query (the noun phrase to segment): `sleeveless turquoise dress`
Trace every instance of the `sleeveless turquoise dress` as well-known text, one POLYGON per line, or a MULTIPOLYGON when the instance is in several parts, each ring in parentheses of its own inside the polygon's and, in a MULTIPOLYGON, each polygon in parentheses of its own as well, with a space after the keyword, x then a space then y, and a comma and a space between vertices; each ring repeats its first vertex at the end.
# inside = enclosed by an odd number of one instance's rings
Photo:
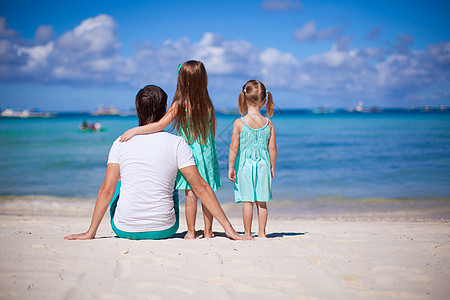
MULTIPOLYGON (((222 185, 219 170, 217 154, 215 142, 213 135, 211 130, 210 130, 208 139, 206 144, 201 144, 196 141, 189 145, 192 151, 195 163, 199 172, 202 177, 211 187, 215 192, 222 185)), ((191 186, 182 173, 178 170, 176 181, 176 185, 175 189, 188 190, 192 190, 191 186)), ((183 130, 180 130, 180 134, 186 141, 188 140, 183 130)))
POLYGON ((271 165, 269 156, 268 145, 270 134, 269 119, 267 119, 266 125, 258 129, 254 129, 247 125, 242 117, 243 125, 240 135, 239 148, 235 164, 236 178, 234 186, 235 198, 236 203, 257 201, 265 202, 272 200, 271 179, 272 181, 270 169, 271 165))

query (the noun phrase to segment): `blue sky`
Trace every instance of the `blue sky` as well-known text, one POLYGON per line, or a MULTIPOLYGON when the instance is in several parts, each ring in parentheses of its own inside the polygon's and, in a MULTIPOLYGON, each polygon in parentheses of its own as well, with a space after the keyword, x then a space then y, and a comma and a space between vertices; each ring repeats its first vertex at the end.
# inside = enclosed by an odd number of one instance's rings
POLYGON ((237 107, 237 94, 248 79, 260 79, 273 94, 275 103, 282 108, 316 107, 323 105, 338 107, 354 106, 361 100, 366 106, 398 107, 450 105, 450 22, 446 14, 450 9, 449 1, 312 1, 273 0, 269 1, 1 1, 0 6, 0 106, 18 109, 36 107, 42 110, 72 111, 93 110, 99 105, 113 105, 122 109, 132 107, 135 93, 146 84, 160 85, 172 98, 175 88, 178 64, 190 59, 203 60, 208 72, 210 94, 217 108, 237 107))

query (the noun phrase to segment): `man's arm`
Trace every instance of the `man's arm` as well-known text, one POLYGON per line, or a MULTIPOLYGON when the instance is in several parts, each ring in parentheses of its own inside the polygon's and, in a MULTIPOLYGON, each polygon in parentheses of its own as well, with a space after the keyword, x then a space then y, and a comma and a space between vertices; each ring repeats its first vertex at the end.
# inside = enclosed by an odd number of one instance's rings
POLYGON ((236 232, 229 221, 225 214, 216 197, 214 192, 206 181, 200 175, 196 166, 192 165, 181 169, 180 170, 187 180, 192 187, 194 192, 198 197, 202 203, 211 213, 215 217, 225 230, 227 236, 232 239, 239 240, 244 238, 236 232))
POLYGON ((119 179, 120 171, 119 164, 111 163, 107 165, 106 175, 103 183, 99 191, 96 202, 90 226, 88 231, 84 233, 70 235, 63 238, 65 239, 71 240, 82 239, 93 239, 102 220, 105 213, 114 194, 118 179, 119 179))

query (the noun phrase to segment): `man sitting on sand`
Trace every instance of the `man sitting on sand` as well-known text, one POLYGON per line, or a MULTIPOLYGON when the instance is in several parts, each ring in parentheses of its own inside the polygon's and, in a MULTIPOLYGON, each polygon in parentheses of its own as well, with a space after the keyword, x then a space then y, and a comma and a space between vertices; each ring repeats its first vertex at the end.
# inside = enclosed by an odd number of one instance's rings
MULTIPOLYGON (((236 232, 224 213, 211 187, 203 180, 196 167, 190 148, 183 138, 163 131, 151 134, 136 136, 126 143, 120 143, 119 138, 113 143, 109 155, 105 179, 99 191, 96 202, 89 230, 84 233, 69 235, 64 239, 91 239, 95 237, 97 230, 112 199, 120 175, 121 181, 120 196, 116 206, 111 204, 111 226, 118 237, 133 239, 158 239, 170 237, 178 230, 178 203, 173 198, 175 180, 178 169, 184 175, 201 201, 223 227, 227 236, 233 239, 243 239, 236 232)), ((164 116, 167 106, 167 95, 160 87, 149 85, 139 91, 136 97, 136 109, 140 126, 159 121, 164 116)))

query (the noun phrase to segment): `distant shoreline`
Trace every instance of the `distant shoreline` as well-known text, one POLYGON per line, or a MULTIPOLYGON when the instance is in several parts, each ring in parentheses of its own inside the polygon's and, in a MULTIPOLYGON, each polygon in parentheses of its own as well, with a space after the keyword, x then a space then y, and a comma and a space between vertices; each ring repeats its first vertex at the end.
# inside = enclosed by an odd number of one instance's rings
MULTIPOLYGON (((275 109, 274 117, 281 115, 341 115, 345 114, 349 115, 396 114, 427 113, 435 113, 450 114, 450 109, 444 106, 436 107, 420 107, 406 108, 384 107, 370 107, 358 110, 351 108, 321 106, 314 108, 291 108, 275 109)), ((68 117, 102 118, 109 117, 115 117, 128 118, 126 117, 137 118, 133 111, 117 111, 117 113, 107 114, 94 114, 88 111, 54 111, 50 110, 40 113, 33 113, 29 116, 24 116, 16 115, 10 116, 6 115, 2 115, 0 119, 23 119, 41 117, 49 118, 68 117)), ((222 116, 233 115, 239 115, 238 109, 234 108, 223 109, 220 108, 216 109, 216 114, 222 116)))

